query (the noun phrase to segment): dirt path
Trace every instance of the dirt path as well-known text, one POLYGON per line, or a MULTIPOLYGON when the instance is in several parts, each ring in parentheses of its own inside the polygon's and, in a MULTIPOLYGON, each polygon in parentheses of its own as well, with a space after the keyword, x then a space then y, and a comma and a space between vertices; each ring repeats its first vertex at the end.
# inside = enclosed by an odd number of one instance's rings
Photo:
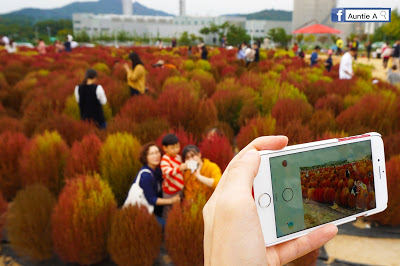
POLYGON ((335 259, 343 260, 347 262, 367 264, 370 265, 399 265, 400 249, 400 239, 372 238, 354 236, 344 235, 338 235, 324 246, 329 256, 329 261, 331 262, 335 259))

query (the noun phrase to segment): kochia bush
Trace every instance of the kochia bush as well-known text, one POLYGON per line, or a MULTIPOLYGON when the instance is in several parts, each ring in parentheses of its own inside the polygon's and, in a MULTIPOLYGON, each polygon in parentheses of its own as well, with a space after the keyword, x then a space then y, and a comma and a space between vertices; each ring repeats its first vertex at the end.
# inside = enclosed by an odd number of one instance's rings
POLYGON ((78 174, 92 174, 100 172, 99 167, 99 160, 98 160, 102 143, 100 139, 94 134, 91 134, 84 137, 81 142, 74 142, 73 144, 66 162, 65 173, 65 178, 71 178, 78 174))
POLYGON ((74 179, 68 180, 64 188, 54 209, 51 221, 52 227, 52 238, 54 245, 54 249, 63 261, 87 265, 101 262, 107 255, 107 240, 110 228, 112 218, 116 210, 116 202, 112 192, 107 183, 101 180, 98 175, 92 176, 80 176, 74 179))
POLYGON ((113 261, 119 265, 152 265, 157 257, 162 243, 162 230, 154 215, 150 214, 146 208, 130 205, 121 209, 116 212, 112 220, 111 230, 108 240, 108 251, 113 261))
POLYGON ((32 260, 37 261, 45 260, 51 258, 53 254, 53 249, 51 237, 51 222, 50 224, 51 215, 56 199, 47 188, 41 185, 35 185, 27 187, 23 190, 19 191, 11 205, 7 217, 7 228, 8 238, 11 244, 12 249, 20 256, 27 257, 32 260))
POLYGON ((133 182, 141 166, 139 159, 139 156, 141 145, 137 139, 131 135, 126 133, 117 133, 108 136, 101 149, 99 159, 101 177, 109 184, 114 194, 118 204, 120 207, 122 205, 126 198, 131 185, 133 182))
POLYGON ((17 191, 21 188, 21 177, 19 171, 19 166, 18 162, 21 156, 22 152, 24 148, 27 144, 28 140, 23 134, 19 133, 14 133, 7 131, 0 135, 0 192, 7 200, 11 200, 15 196, 17 191))
POLYGON ((242 127, 238 135, 237 136, 237 142, 239 149, 243 148, 253 140, 258 137, 263 136, 269 135, 273 135, 275 131, 275 127, 276 123, 275 119, 270 116, 265 116, 267 117, 258 117, 251 120, 246 126, 242 127))
POLYGON ((39 183, 47 187, 53 194, 58 194, 64 185, 64 170, 66 159, 68 155, 68 147, 57 132, 50 132, 46 131, 43 135, 36 136, 24 150, 20 162, 20 166, 22 182, 24 186, 32 184, 39 183))

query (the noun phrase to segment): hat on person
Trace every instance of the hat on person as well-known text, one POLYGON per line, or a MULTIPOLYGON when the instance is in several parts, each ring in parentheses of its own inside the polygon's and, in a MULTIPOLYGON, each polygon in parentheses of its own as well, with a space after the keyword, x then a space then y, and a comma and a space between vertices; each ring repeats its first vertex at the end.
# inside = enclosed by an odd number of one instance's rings
POLYGON ((331 49, 329 49, 328 52, 329 55, 332 55, 333 53, 331 49))
POLYGON ((164 61, 162 60, 158 60, 155 65, 164 65, 164 61))

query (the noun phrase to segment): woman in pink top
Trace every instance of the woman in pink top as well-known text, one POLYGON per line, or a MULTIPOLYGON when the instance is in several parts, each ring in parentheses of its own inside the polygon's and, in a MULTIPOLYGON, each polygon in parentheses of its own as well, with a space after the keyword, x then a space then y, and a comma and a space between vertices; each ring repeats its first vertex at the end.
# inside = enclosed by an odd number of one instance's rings
POLYGON ((39 54, 43 55, 46 54, 46 46, 43 40, 41 39, 39 39, 38 48, 38 50, 39 54))

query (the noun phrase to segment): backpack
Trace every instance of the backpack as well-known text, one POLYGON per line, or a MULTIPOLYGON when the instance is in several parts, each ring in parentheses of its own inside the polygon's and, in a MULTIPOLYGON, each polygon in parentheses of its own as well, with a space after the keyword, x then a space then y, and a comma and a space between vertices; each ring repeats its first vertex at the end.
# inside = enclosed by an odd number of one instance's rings
POLYGON ((154 206, 148 203, 147 199, 145 197, 143 189, 140 186, 140 182, 141 174, 145 172, 149 173, 153 176, 152 172, 148 169, 144 169, 139 172, 135 181, 131 187, 129 191, 128 196, 126 200, 123 205, 123 207, 125 207, 131 204, 132 205, 145 206, 148 210, 150 214, 152 214, 154 210, 154 206))

